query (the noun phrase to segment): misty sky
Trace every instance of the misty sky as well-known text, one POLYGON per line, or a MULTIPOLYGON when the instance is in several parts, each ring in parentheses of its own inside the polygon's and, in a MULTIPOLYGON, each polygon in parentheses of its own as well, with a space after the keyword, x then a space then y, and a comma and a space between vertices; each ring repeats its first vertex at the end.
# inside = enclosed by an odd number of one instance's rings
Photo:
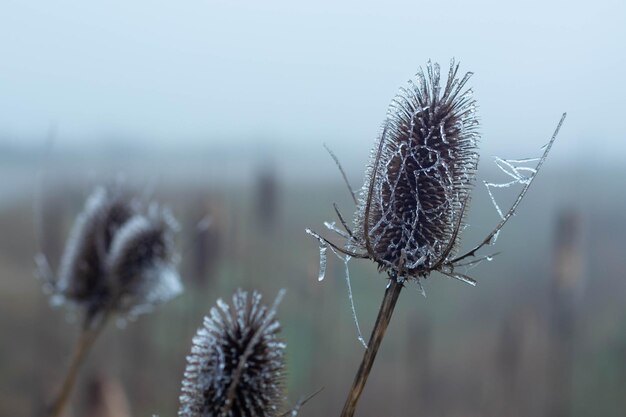
POLYGON ((482 148, 489 153, 523 156, 546 142, 563 110, 569 114, 557 154, 576 159, 605 154, 620 157, 626 149, 623 125, 626 52, 626 1, 504 1, 331 1, 299 2, 291 0, 240 1, 159 1, 155 0, 111 1, 0 1, 0 139, 39 142, 54 123, 62 143, 93 142, 109 137, 135 138, 164 146, 188 143, 275 143, 308 150, 328 141, 341 153, 356 145, 366 153, 378 132, 394 93, 430 58, 446 67, 452 56, 461 61, 461 70, 471 70, 482 123, 482 148))

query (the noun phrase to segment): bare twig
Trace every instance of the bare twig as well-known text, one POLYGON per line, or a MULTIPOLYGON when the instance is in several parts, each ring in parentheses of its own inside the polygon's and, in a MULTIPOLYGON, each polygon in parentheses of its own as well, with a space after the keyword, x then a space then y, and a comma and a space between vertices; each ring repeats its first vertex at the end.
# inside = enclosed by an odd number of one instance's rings
POLYGON ((295 406, 291 409, 282 414, 279 415, 279 417, 295 416, 298 412, 302 406, 303 406, 322 391, 324 390, 324 386, 315 392, 311 394, 307 397, 298 401, 295 406))
POLYGON ((348 180, 344 170, 335 154, 332 151, 325 143, 324 147, 333 159, 337 166, 344 180, 344 181, 350 192, 355 205, 358 205, 358 201, 355 193, 348 180))
POLYGON ((563 124, 567 114, 564 112, 550 140, 546 146, 544 152, 536 166, 535 171, 524 185, 513 204, 493 231, 488 234, 486 238, 472 249, 464 254, 457 257, 449 262, 450 264, 454 264, 468 257, 475 256, 476 252, 484 246, 492 243, 492 239, 496 236, 509 219, 514 215, 515 211, 530 187, 540 169, 545 161, 552 146, 563 124))

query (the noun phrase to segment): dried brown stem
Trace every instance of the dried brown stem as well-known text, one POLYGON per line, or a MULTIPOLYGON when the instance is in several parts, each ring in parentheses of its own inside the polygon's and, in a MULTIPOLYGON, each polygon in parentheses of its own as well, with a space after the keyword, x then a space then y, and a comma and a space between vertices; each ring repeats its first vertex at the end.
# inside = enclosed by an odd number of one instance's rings
POLYGON ((392 316, 397 301, 403 285, 391 277, 390 283, 385 293, 369 342, 368 347, 365 352, 360 366, 344 406, 341 417, 351 417, 354 415, 358 401, 367 381, 380 346, 392 316))
POLYGON ((59 393, 48 410, 48 417, 61 417, 68 403, 76 381, 78 373, 83 364, 85 359, 91 348, 107 322, 108 314, 104 314, 95 326, 84 326, 78 340, 66 375, 59 393))

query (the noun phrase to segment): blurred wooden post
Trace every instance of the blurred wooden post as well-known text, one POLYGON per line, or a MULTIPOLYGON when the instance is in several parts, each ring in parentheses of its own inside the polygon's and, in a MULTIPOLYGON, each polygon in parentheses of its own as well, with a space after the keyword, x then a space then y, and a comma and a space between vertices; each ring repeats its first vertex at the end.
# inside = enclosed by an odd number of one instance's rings
POLYGON ((91 417, 131 417, 128 401, 121 385, 117 380, 111 378, 107 378, 101 375, 95 375, 89 383, 86 398, 85 411, 84 415, 91 417))
POLYGON ((189 249, 190 262, 189 269, 190 281, 193 281, 194 285, 203 292, 207 291, 215 279, 214 275, 221 255, 221 236, 220 232, 223 226, 224 219, 216 201, 211 204, 208 203, 207 197, 196 200, 188 217, 194 222, 190 230, 190 238, 191 246, 189 249))
POLYGON ((279 201, 279 187, 277 175, 273 166, 266 162, 262 167, 258 168, 256 175, 255 193, 256 207, 256 219, 260 228, 265 232, 271 232, 276 224, 278 217, 279 201))
POLYGON ((420 415, 432 415, 433 406, 432 400, 435 395, 431 379, 431 345, 432 327, 428 318, 421 315, 416 314, 409 320, 410 326, 407 350, 408 354, 407 361, 410 370, 408 384, 410 391, 409 399, 415 404, 417 410, 420 410, 420 415))
POLYGON ((556 223, 554 246, 550 307, 550 325, 552 344, 550 355, 550 386, 552 391, 548 405, 548 417, 565 417, 571 415, 573 357, 575 342, 576 312, 579 301, 581 297, 584 284, 580 217, 576 211, 567 210, 559 214, 556 223))
POLYGON ((498 401, 495 408, 499 409, 500 415, 514 416, 519 405, 517 392, 522 353, 522 341, 524 330, 523 315, 521 311, 517 310, 505 318, 500 328, 498 344, 496 354, 496 370, 498 377, 499 384, 496 386, 499 390, 498 401))

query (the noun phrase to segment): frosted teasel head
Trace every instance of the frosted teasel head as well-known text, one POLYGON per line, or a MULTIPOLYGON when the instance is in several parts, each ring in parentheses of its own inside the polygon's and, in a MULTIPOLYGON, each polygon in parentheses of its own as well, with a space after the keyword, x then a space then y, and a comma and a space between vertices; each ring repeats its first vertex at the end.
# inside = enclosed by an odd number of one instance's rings
MULTIPOLYGON (((363 258, 372 260, 393 279, 402 282, 409 279, 419 282, 434 271, 474 285, 476 281, 454 268, 467 267, 486 259, 492 259, 490 255, 463 262, 466 258, 475 257, 479 249, 494 242, 500 230, 513 214, 546 158, 565 118, 564 113, 541 158, 514 160, 496 159, 496 163, 513 180, 503 185, 485 183, 500 216, 501 220, 484 240, 467 253, 457 255, 461 233, 465 227, 464 219, 469 204, 479 158, 477 148, 479 124, 472 92, 466 85, 473 73, 459 74, 459 65, 452 59, 446 80, 442 83, 439 65, 428 62, 425 71, 420 69, 415 78, 402 88, 390 105, 380 136, 375 142, 366 171, 365 180, 358 199, 353 195, 357 207, 352 231, 335 205, 335 210, 344 230, 336 227, 334 223, 325 223, 328 228, 345 239, 344 245, 337 245, 307 228, 307 232, 319 240, 321 261, 320 280, 323 276, 326 262, 325 253, 328 246, 346 262, 351 258, 363 258), (490 187, 508 186, 521 183, 522 189, 508 212, 503 213, 494 201, 490 187), (530 162, 538 162, 534 168, 523 165, 530 162)), ((346 182, 346 175, 338 164, 346 182)))
POLYGON ((136 214, 120 227, 111 244, 110 254, 107 258, 107 269, 110 274, 112 287, 118 299, 117 306, 119 311, 127 312, 130 316, 134 316, 150 309, 157 304, 167 301, 182 291, 182 286, 176 267, 180 258, 175 249, 174 235, 178 228, 178 224, 168 209, 152 202, 146 214, 136 214))
POLYGON ((285 344, 279 339, 280 325, 276 318, 276 309, 285 292, 280 291, 271 309, 261 303, 261 295, 255 291, 250 294, 239 289, 232 297, 232 306, 219 300, 193 339, 191 353, 187 358, 187 364, 182 385, 182 393, 180 399, 179 417, 273 417, 279 415, 279 409, 284 399, 285 361, 285 344))
POLYGON ((56 280, 47 270, 47 263, 42 255, 37 256, 41 274, 50 284, 54 303, 71 305, 85 311, 85 325, 89 324, 95 317, 105 312, 115 312, 125 317, 130 317, 147 310, 157 303, 166 301, 181 292, 182 286, 176 269, 177 257, 175 253, 173 235, 177 227, 175 221, 166 209, 153 205, 146 211, 140 201, 119 188, 98 187, 88 198, 84 208, 75 221, 66 244, 56 280))
POLYGON ((375 143, 367 170, 354 221, 354 233, 349 242, 350 250, 366 252, 384 270, 388 270, 394 275, 410 277, 424 276, 447 260, 456 247, 478 162, 478 154, 476 150, 478 121, 471 89, 464 88, 472 73, 457 78, 459 66, 452 61, 445 86, 440 87, 440 65, 428 63, 425 74, 420 68, 415 80, 408 83, 391 103, 381 136, 375 143))
POLYGON ((62 256, 57 280, 54 284, 58 301, 68 301, 86 305, 94 309, 106 296, 108 289, 103 277, 106 273, 105 260, 114 236, 122 225, 131 217, 136 210, 135 203, 125 194, 118 190, 108 189, 99 186, 87 199, 83 210, 78 216, 73 225, 62 256))

